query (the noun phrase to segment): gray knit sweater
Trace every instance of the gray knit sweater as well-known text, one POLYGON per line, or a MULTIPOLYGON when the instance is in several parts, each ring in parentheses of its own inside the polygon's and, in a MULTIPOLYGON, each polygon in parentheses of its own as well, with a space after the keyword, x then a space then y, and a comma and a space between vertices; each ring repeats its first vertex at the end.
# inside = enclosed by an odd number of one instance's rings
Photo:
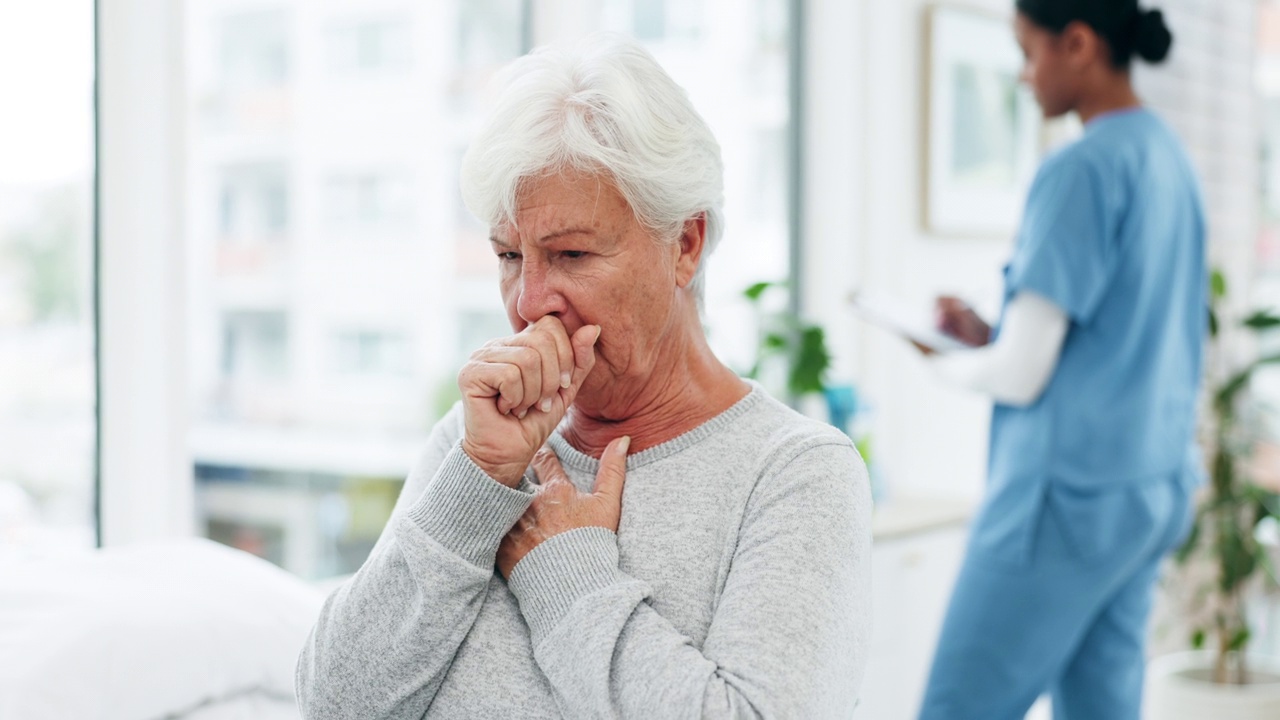
MULTIPOLYGON (((311 720, 401 718, 849 718, 855 706, 867 658, 870 627, 870 495, 865 468, 848 438, 829 426, 802 417, 757 387, 720 416, 679 437, 629 457, 619 531, 588 527, 553 536, 524 557, 506 583, 494 567, 497 545, 531 502, 529 476, 514 490, 486 476, 461 450, 462 412, 457 406, 433 429, 428 448, 409 476, 388 526, 361 570, 329 597, 299 660, 296 689, 303 716, 311 720)), ((549 441, 575 486, 590 491, 599 462, 572 448, 558 432, 549 441)))

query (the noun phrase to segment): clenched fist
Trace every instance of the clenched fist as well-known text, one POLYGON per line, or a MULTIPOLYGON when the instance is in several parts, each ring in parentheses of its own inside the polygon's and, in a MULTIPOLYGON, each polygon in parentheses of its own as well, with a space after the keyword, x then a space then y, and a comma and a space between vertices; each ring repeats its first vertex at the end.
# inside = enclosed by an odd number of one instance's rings
POLYGON ((571 337, 559 318, 548 314, 516 335, 491 341, 474 353, 459 374, 459 387, 463 398, 464 426, 463 449, 474 463, 497 481, 510 487, 516 487, 533 457, 561 421, 597 360, 594 347, 601 330, 597 325, 582 326, 571 337))

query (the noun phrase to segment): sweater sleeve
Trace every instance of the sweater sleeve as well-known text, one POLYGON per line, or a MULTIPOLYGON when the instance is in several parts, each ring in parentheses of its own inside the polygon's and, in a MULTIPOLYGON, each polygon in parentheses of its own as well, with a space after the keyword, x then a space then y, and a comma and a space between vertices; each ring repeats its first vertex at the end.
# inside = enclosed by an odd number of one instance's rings
POLYGON ((299 658, 296 681, 297 700, 303 717, 313 720, 348 718, 421 718, 429 707, 457 651, 475 621, 494 571, 495 553, 502 538, 530 504, 532 494, 501 485, 478 468, 459 447, 455 410, 434 429, 428 448, 409 476, 392 516, 370 556, 357 573, 328 598, 299 658))
POLYGON ((584 528, 557 535, 538 546, 515 568, 508 582, 530 627, 537 663, 551 683, 560 710, 568 717, 664 718, 846 718, 854 711, 864 670, 870 631, 870 533, 871 501, 865 468, 850 444, 835 442, 806 449, 759 481, 742 521, 732 565, 702 648, 698 648, 650 606, 648 586, 619 570, 616 535, 604 528, 584 528))

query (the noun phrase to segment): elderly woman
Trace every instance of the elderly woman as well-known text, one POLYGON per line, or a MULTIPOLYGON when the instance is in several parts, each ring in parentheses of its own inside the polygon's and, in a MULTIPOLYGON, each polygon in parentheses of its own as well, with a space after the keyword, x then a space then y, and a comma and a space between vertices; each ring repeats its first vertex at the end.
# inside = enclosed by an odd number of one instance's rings
POLYGON ((627 41, 600 35, 567 52, 542 50, 514 62, 494 115, 463 160, 463 190, 469 208, 490 224, 502 295, 514 333, 477 349, 458 377, 463 399, 434 429, 426 452, 407 481, 390 523, 362 569, 329 598, 298 663, 297 694, 306 718, 848 717, 856 704, 869 636, 869 493, 865 469, 847 436, 803 417, 728 370, 708 348, 699 314, 705 264, 722 231, 722 167, 717 143, 683 92, 643 49, 627 41))

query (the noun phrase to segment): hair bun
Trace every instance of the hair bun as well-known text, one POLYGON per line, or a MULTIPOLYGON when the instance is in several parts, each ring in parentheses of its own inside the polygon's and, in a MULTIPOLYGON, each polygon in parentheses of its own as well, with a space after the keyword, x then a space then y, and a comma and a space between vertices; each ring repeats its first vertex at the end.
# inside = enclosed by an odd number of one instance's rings
POLYGON ((1148 62, 1159 63, 1167 57, 1173 41, 1172 35, 1165 23, 1162 12, 1157 10, 1140 11, 1136 24, 1134 40, 1134 49, 1138 55, 1148 62))

